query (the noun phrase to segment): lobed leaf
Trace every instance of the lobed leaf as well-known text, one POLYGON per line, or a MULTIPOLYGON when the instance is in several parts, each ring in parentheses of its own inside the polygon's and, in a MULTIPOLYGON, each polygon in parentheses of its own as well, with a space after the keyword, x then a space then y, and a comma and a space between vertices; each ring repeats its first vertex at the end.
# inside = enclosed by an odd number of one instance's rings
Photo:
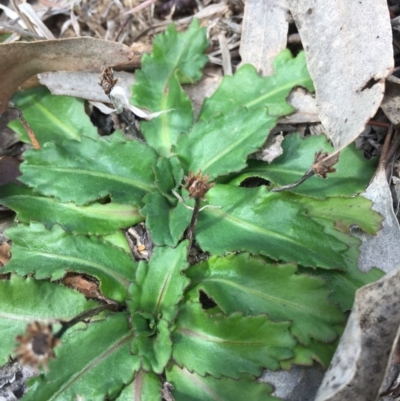
POLYGON ((109 196, 116 203, 139 205, 144 195, 153 189, 154 177, 152 166, 156 163, 157 157, 154 151, 145 144, 135 140, 127 141, 120 133, 116 133, 111 136, 99 138, 95 140, 83 136, 81 142, 64 140, 62 144, 46 143, 41 150, 30 150, 25 153, 25 161, 21 166, 22 175, 20 181, 33 188, 42 195, 49 196, 55 196, 63 202, 75 202, 78 206, 109 196))
POLYGON ((184 241, 175 248, 163 247, 156 247, 149 263, 141 262, 138 267, 136 274, 136 282, 131 284, 129 290, 132 300, 127 302, 132 314, 139 310, 149 313, 156 318, 160 316, 167 321, 172 322, 178 311, 177 305, 183 296, 184 289, 188 286, 189 281, 181 272, 188 267, 187 256, 188 241, 184 241))
MULTIPOLYGON (((322 367, 326 369, 328 368, 339 342, 339 339, 329 344, 318 342, 313 340, 306 346, 299 344, 298 343, 294 349, 294 358, 286 360, 281 362, 281 368, 285 370, 289 370, 295 365, 308 366, 312 366, 314 363, 314 361, 318 362, 322 367)), ((341 331, 337 334, 341 336, 341 331)))
POLYGON ((17 213, 17 217, 20 222, 27 223, 34 221, 42 223, 46 228, 51 229, 55 224, 59 224, 65 231, 79 234, 100 235, 110 234, 121 228, 127 228, 137 224, 145 219, 140 214, 137 206, 112 203, 103 204, 95 203, 85 206, 78 206, 73 203, 62 203, 53 198, 44 197, 35 194, 33 190, 27 187, 19 185, 10 184, 3 187, 0 196, 0 203, 12 209, 17 213))
POLYGON ((202 290, 227 314, 239 311, 248 316, 260 314, 267 314, 269 318, 275 321, 292 321, 290 332, 307 346, 312 338, 326 342, 334 341, 338 336, 334 325, 344 322, 344 316, 336 305, 332 304, 328 299, 329 289, 325 281, 305 274, 297 274, 297 269, 295 265, 274 265, 266 263, 261 258, 253 258, 246 254, 230 255, 223 258, 212 257, 207 261, 192 267, 187 271, 187 275, 191 280, 191 287, 197 291, 202 290))
POLYGON ((286 99, 292 89, 296 86, 302 86, 311 91, 314 90, 313 84, 307 69, 305 56, 304 52, 300 52, 294 59, 288 48, 277 56, 273 63, 275 74, 268 77, 260 77, 255 68, 251 64, 246 64, 239 68, 234 76, 225 76, 221 84, 212 96, 204 101, 200 114, 199 119, 204 120, 208 120, 215 115, 221 113, 228 114, 244 106, 247 108, 266 108, 269 116, 282 116, 293 112, 294 108, 287 103, 286 99))
POLYGON ((372 209, 373 202, 361 196, 348 198, 340 197, 321 200, 303 197, 298 200, 304 205, 305 214, 313 218, 317 218, 319 222, 324 220, 328 222, 334 222, 336 228, 340 231, 349 233, 351 226, 355 225, 373 236, 380 229, 383 218, 380 214, 372 209))
POLYGON ((290 322, 283 322, 277 323, 269 321, 265 315, 246 317, 238 313, 228 316, 216 315, 211 318, 202 308, 200 304, 192 303, 186 303, 181 309, 176 324, 176 328, 172 335, 174 345, 173 352, 173 358, 179 366, 183 367, 202 376, 209 374, 217 378, 224 376, 238 379, 242 373, 248 373, 255 376, 259 376, 263 367, 274 370, 279 367, 279 361, 292 357, 292 352, 295 342, 289 333, 290 322))
MULTIPOLYGON (((56 96, 51 94, 46 87, 41 87, 21 92, 17 92, 12 99, 13 103, 23 112, 23 116, 33 131, 39 143, 42 145, 46 142, 55 141, 59 142, 63 139, 67 139, 80 141, 82 136, 97 138, 98 136, 96 129, 85 112, 83 100, 67 96, 56 96)), ((10 122, 8 126, 18 133, 22 141, 31 142, 22 124, 18 119, 10 122)))
POLYGON ((221 255, 227 252, 245 251, 257 254, 261 254, 277 260, 296 261, 304 266, 309 266, 327 268, 345 268, 344 258, 342 254, 347 248, 346 244, 324 232, 324 226, 310 218, 305 216, 302 204, 296 199, 281 193, 269 193, 264 187, 256 188, 239 188, 227 185, 216 185, 206 195, 210 204, 217 207, 209 207, 200 213, 196 230, 196 238, 201 248, 214 254, 221 255))
POLYGON ((152 54, 142 56, 142 68, 135 73, 136 83, 132 88, 133 92, 132 103, 137 106, 148 109, 153 112, 164 112, 159 117, 147 122, 142 122, 141 126, 143 134, 149 145, 156 149, 159 154, 166 156, 171 155, 171 147, 176 141, 181 132, 187 132, 193 124, 193 112, 190 100, 181 87, 182 83, 193 83, 201 77, 201 69, 207 61, 207 57, 203 54, 207 44, 205 29, 200 28, 197 20, 193 20, 188 30, 178 34, 174 26, 170 25, 164 35, 158 35, 154 41, 152 54))
MULTIPOLYGON (((278 186, 290 184, 299 180, 305 172, 309 170, 314 159, 314 154, 320 150, 330 152, 334 150, 324 135, 311 136, 301 139, 298 133, 286 136, 282 144, 283 154, 270 164, 262 161, 250 160, 247 168, 242 171, 239 176, 229 183, 237 185, 249 177, 260 177, 270 181, 278 186)), ((334 166, 337 170, 334 174, 330 174, 326 180, 316 175, 307 180, 299 186, 289 191, 293 193, 320 198, 324 198, 328 196, 352 196, 363 191, 375 172, 375 160, 367 161, 363 156, 363 152, 356 149, 354 145, 350 145, 341 152, 339 162, 334 166)))
POLYGON ((180 368, 176 365, 171 365, 166 372, 167 380, 174 386, 173 395, 175 401, 234 401, 247 399, 253 401, 279 401, 278 398, 271 396, 272 388, 269 384, 259 382, 249 375, 242 375, 238 380, 234 380, 224 377, 217 379, 211 376, 207 376, 203 377, 195 373, 192 373, 185 368, 180 368))
POLYGON ((113 397, 117 396, 124 385, 132 380, 135 372, 139 370, 139 359, 129 353, 130 342, 133 336, 129 329, 126 313, 119 313, 89 324, 86 330, 78 329, 69 334, 64 335, 62 344, 55 348, 56 358, 50 362, 50 372, 32 380, 28 393, 23 397, 27 401, 48 401, 52 400, 63 401, 69 401, 81 398, 93 401, 102 401, 108 396, 113 397))
POLYGON ((201 170, 205 174, 209 174, 211 178, 242 169, 246 166, 246 159, 249 154, 257 150, 265 141, 271 128, 276 125, 276 118, 268 116, 265 109, 259 108, 249 110, 245 108, 240 108, 233 113, 220 115, 208 121, 201 121, 195 125, 193 129, 188 135, 184 134, 179 137, 175 151, 182 163, 185 172, 191 171, 195 173, 201 170))
POLYGON ((25 279, 12 274, 9 280, 0 280, 0 331, 2 335, 0 358, 0 366, 6 363, 16 345, 15 340, 16 336, 25 332, 26 326, 34 321, 39 321, 48 324, 56 324, 60 320, 68 321, 85 310, 98 306, 94 301, 86 301, 85 297, 81 294, 64 286, 44 281, 36 281, 32 276, 25 279))
POLYGON ((327 284, 331 291, 330 298, 331 300, 339 305, 344 312, 351 310, 354 303, 356 291, 363 286, 370 284, 378 280, 384 276, 384 272, 376 268, 371 269, 369 272, 363 272, 358 269, 356 265, 352 268, 348 268, 346 272, 334 272, 322 271, 314 272, 312 273, 327 280, 327 284))
POLYGON ((7 234, 13 242, 13 256, 9 263, 3 268, 3 272, 14 272, 21 275, 35 273, 35 279, 51 278, 53 280, 59 279, 67 272, 71 271, 83 273, 96 277, 100 282, 100 288, 104 296, 121 302, 126 300, 129 282, 133 280, 136 265, 131 256, 121 249, 114 246, 97 238, 73 235, 68 234, 57 225, 50 230, 46 230, 44 226, 38 223, 33 223, 27 227, 21 225, 7 230, 7 234))
POLYGON ((152 372, 146 372, 141 369, 136 373, 134 381, 123 389, 120 395, 116 399, 116 401, 161 401, 161 384, 160 379, 157 375, 152 372))

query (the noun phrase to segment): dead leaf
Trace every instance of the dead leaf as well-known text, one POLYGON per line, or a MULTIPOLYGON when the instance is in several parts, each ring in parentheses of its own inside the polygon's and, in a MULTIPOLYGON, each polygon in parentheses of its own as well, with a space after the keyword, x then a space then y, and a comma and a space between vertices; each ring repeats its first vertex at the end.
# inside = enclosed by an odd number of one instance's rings
POLYGON ((386 81, 386 88, 384 97, 382 102, 381 107, 387 118, 393 123, 396 128, 400 125, 400 79, 394 76, 390 76, 386 81))
POLYGON ((272 371, 264 371, 260 381, 268 383, 273 385, 274 389, 273 395, 283 400, 290 401, 300 401, 313 400, 325 373, 322 367, 318 365, 307 367, 293 365, 289 371, 284 370, 272 371))
MULTIPOLYGON (((39 74, 40 83, 48 87, 52 94, 57 95, 63 95, 81 98, 92 101, 99 102, 110 103, 110 99, 104 92, 99 84, 99 74, 90 72, 70 72, 61 71, 57 72, 51 72, 39 74)), ((119 72, 114 72, 114 76, 119 79, 118 85, 123 87, 126 92, 130 94, 131 87, 135 82, 134 74, 121 71, 119 72)))
POLYGON ((318 391, 315 401, 373 401, 377 400, 395 345, 400 321, 400 310, 398 306, 400 297, 400 268, 385 276, 375 283, 365 286, 357 291, 355 301, 352 312, 331 364, 318 391))
POLYGON ((141 56, 125 45, 115 42, 110 42, 87 37, 33 42, 27 43, 21 42, 0 44, 0 74, 2 78, 0 82, 0 116, 6 109, 10 98, 20 85, 33 75, 44 72, 61 70, 66 71, 99 70, 105 66, 135 65, 139 66, 141 56))
POLYGON ((256 159, 261 160, 265 162, 271 163, 275 159, 280 156, 283 152, 281 144, 285 138, 281 132, 278 136, 269 135, 266 143, 263 147, 260 152, 257 152, 256 159))
POLYGON ((273 74, 272 62, 279 53, 286 48, 288 25, 288 13, 286 0, 272 0, 268 1, 262 0, 246 0, 245 5, 245 9, 242 26, 242 32, 240 50, 240 54, 242 59, 242 63, 249 63, 253 64, 259 73, 264 76, 273 74))
POLYGON ((319 115, 329 137, 337 150, 342 149, 357 138, 367 122, 376 112, 382 100, 384 89, 384 78, 390 74, 393 68, 392 36, 389 12, 386 0, 342 1, 320 0, 287 0, 289 7, 299 31, 306 54, 308 67, 316 89, 316 97, 319 110, 319 115))
POLYGON ((364 233, 356 234, 362 241, 358 263, 360 270, 367 271, 373 267, 377 267, 386 272, 389 272, 396 268, 400 265, 400 227, 396 216, 394 212, 392 196, 386 175, 384 167, 379 167, 374 177, 363 196, 373 201, 372 209, 380 213, 384 218, 382 225, 382 229, 374 236, 364 233))
POLYGON ((279 124, 288 124, 315 123, 320 121, 317 107, 315 97, 302 88, 294 88, 287 99, 288 103, 294 107, 296 111, 290 115, 280 118, 278 121, 279 124))
POLYGON ((103 298, 99 290, 98 284, 94 282, 89 280, 82 275, 73 273, 68 273, 62 280, 63 284, 68 287, 78 291, 88 298, 103 298))
POLYGON ((7 242, 3 242, 0 246, 0 265, 3 266, 7 264, 11 257, 10 246, 7 242))
POLYGON ((14 183, 19 184, 18 178, 21 174, 19 168, 20 163, 17 159, 10 157, 0 157, 0 187, 9 183, 14 183))

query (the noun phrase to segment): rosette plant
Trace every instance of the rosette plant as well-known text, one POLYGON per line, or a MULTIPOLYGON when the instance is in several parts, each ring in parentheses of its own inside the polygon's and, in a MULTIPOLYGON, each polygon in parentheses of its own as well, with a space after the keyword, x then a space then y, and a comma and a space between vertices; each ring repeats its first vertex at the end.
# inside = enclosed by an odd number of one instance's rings
MULTIPOLYGON (((335 173, 325 180, 316 176, 290 191, 272 192, 272 188, 296 181, 309 167, 317 150, 332 150, 323 135, 301 139, 298 133, 285 137, 282 155, 270 164, 252 157, 263 145, 278 118, 294 111, 285 99, 296 85, 313 91, 303 52, 294 57, 286 50, 275 59, 275 75, 261 78, 252 65, 244 65, 232 76, 226 76, 214 94, 205 100, 197 118, 182 85, 199 81, 206 61, 206 33, 195 20, 186 32, 178 33, 173 25, 155 39, 152 55, 144 56, 132 90, 131 104, 161 115, 140 124, 142 139, 128 139, 121 131, 101 138, 85 113, 83 101, 49 94, 45 88, 15 94, 13 101, 20 108, 42 147, 25 151, 19 185, 9 184, 1 189, 0 203, 16 211, 16 224, 6 232, 12 242, 12 259, 1 271, 12 275, 0 281, 1 363, 5 363, 16 347, 16 337, 39 342, 38 334, 23 336, 26 327, 46 327, 45 344, 55 345, 47 369, 30 381, 24 400, 145 400, 273 400, 271 385, 257 381, 264 369, 290 369, 293 364, 328 364, 346 320, 344 312, 352 307, 355 289, 382 276, 377 269, 366 275, 356 270, 359 240, 350 233, 352 225, 372 234, 380 227, 381 217, 371 209, 371 202, 359 195, 374 172, 373 165, 351 146, 343 151, 335 173), (91 297, 65 285, 65 277, 75 273, 97 286, 91 297), (134 236, 127 240, 128 230, 134 230, 134 236), (50 339, 49 327, 55 332, 50 339)), ((16 120, 9 125, 26 140, 25 130, 16 120)))

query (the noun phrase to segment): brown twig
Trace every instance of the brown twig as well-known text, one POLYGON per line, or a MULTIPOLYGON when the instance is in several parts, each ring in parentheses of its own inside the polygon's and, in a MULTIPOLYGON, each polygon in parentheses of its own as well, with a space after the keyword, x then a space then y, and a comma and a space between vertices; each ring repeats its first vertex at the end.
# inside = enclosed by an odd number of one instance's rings
POLYGON ((270 193, 271 192, 279 192, 287 190, 292 189, 298 186, 308 179, 315 175, 315 172, 312 167, 309 171, 308 171, 297 181, 295 183, 289 184, 271 189, 270 193))
POLYGON ((60 322, 62 326, 60 330, 53 337, 60 339, 63 334, 70 328, 76 324, 89 318, 97 315, 101 313, 102 311, 107 310, 116 311, 120 308, 120 304, 107 304, 91 309, 84 312, 78 315, 69 321, 67 322, 60 322))

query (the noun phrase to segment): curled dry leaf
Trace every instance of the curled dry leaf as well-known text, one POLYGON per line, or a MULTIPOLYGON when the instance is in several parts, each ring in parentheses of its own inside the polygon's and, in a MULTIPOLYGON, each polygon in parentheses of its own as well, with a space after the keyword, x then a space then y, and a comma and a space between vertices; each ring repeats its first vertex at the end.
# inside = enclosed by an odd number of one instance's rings
POLYGON ((33 75, 48 71, 56 71, 60 70, 67 71, 98 70, 105 66, 140 65, 140 58, 142 54, 136 53, 124 44, 85 37, 76 38, 24 43, 23 42, 0 44, 0 74, 2 78, 0 82, 0 116, 6 109, 10 98, 20 85, 33 75))
POLYGON ((363 129, 366 123, 376 112, 383 97, 385 77, 389 75, 393 68, 392 36, 389 12, 386 0, 343 1, 287 0, 289 7, 299 31, 306 54, 308 67, 315 86, 320 118, 336 150, 343 148, 356 139, 363 129))
POLYGON ((334 356, 330 367, 326 374, 317 394, 316 401, 375 401, 378 397, 392 353, 395 347, 394 343, 397 337, 400 320, 400 309, 398 305, 400 294, 400 269, 397 269, 374 283, 357 290, 354 306, 344 333, 334 356))

